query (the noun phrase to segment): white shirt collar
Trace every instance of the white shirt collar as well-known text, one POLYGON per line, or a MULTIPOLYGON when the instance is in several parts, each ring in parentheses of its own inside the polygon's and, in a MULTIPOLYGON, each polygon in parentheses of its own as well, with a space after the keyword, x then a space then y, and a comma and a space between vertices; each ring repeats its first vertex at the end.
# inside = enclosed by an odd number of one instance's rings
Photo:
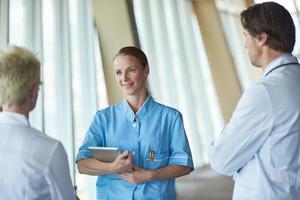
POLYGON ((30 126, 29 122, 26 116, 18 113, 13 112, 9 112, 3 111, 5 112, 0 112, 0 123, 13 124, 28 126, 30 126))
POLYGON ((287 53, 289 54, 285 54, 278 57, 273 60, 269 63, 264 71, 264 76, 265 76, 275 68, 281 65, 283 65, 289 63, 298 63, 298 62, 297 58, 293 56, 294 55, 287 53))

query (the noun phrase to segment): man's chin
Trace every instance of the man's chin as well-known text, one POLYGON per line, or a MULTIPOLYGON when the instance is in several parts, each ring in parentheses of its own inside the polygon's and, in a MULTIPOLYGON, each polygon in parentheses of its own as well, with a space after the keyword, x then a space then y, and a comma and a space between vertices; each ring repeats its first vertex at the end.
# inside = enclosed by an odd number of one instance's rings
POLYGON ((254 67, 261 68, 263 66, 261 66, 255 62, 251 61, 251 63, 254 67))

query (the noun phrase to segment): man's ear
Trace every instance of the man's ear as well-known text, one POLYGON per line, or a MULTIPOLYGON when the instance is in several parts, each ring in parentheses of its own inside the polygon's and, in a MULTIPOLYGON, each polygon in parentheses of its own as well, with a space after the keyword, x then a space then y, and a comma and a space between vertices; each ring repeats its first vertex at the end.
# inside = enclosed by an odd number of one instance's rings
POLYGON ((39 84, 35 84, 33 87, 30 98, 31 102, 35 104, 38 96, 39 90, 39 84))
POLYGON ((256 36, 256 40, 259 47, 260 46, 261 47, 265 45, 268 38, 268 37, 267 33, 263 32, 261 33, 256 36))

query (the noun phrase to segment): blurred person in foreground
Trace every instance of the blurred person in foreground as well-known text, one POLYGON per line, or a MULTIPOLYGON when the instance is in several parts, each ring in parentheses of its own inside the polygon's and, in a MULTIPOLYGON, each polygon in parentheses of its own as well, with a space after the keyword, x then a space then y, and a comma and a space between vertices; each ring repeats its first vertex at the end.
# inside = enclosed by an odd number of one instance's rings
POLYGON ((0 156, 1 160, 0 171, 0 199, 7 200, 49 200, 75 200, 74 192, 71 181, 67 157, 65 150, 60 142, 47 136, 39 131, 30 127, 29 120, 29 114, 35 107, 38 95, 40 80, 40 63, 35 56, 29 50, 15 46, 11 46, 0 54, 0 108, 3 110, 0 113, 0 156))

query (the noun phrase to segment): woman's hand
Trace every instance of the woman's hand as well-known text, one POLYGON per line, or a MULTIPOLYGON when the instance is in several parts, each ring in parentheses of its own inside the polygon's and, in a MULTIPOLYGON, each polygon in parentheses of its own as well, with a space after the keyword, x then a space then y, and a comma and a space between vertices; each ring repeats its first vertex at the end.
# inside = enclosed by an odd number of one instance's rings
POLYGON ((93 158, 86 158, 78 161, 77 164, 78 169, 79 173, 84 174, 93 175, 97 176, 110 173, 118 173, 124 171, 131 171, 133 166, 132 161, 132 154, 127 151, 126 151, 119 155, 118 155, 114 162, 110 163, 99 161, 93 158))
POLYGON ((152 176, 152 171, 144 169, 134 165, 132 169, 132 172, 120 172, 119 175, 121 177, 125 180, 131 183, 136 184, 140 184, 151 180, 152 176))
POLYGON ((132 170, 134 171, 130 172, 123 172, 119 173, 119 176, 123 178, 125 180, 131 183, 136 184, 144 183, 153 180, 164 180, 172 178, 176 178, 190 173, 192 170, 192 168, 184 166, 176 165, 172 165, 153 170, 148 170, 141 168, 137 166, 133 166, 132 170))
POLYGON ((132 154, 127 151, 126 151, 119 155, 118 155, 116 159, 111 163, 112 165, 112 171, 118 173, 125 171, 131 171, 133 166, 132 161, 132 154))

